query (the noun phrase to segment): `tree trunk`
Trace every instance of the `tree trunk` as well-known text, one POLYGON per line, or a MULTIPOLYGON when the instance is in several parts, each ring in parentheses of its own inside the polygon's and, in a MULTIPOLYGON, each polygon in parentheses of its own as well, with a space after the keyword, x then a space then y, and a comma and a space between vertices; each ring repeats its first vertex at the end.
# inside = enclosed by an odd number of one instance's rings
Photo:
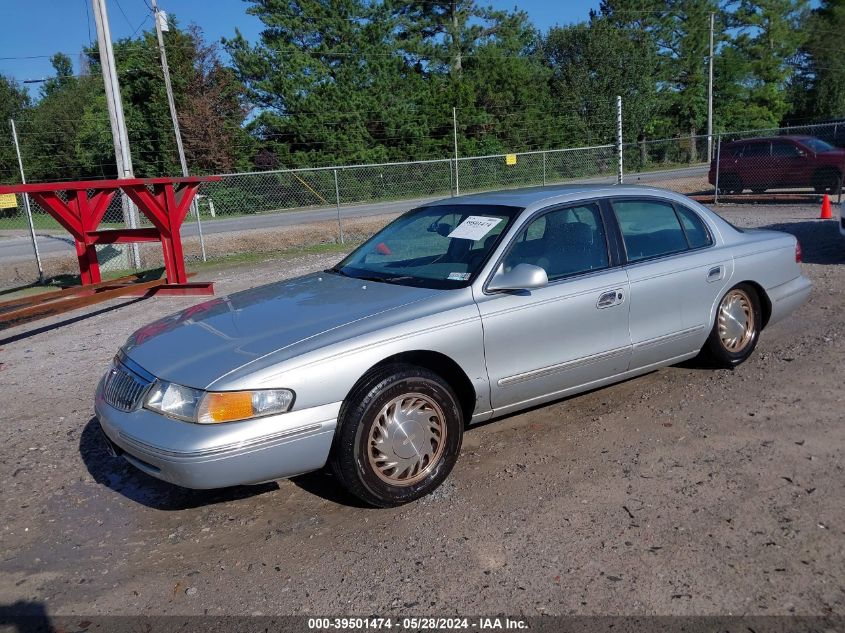
POLYGON ((453 52, 452 68, 454 76, 459 77, 462 71, 462 60, 461 47, 459 33, 459 24, 457 12, 457 0, 452 0, 451 5, 452 31, 451 36, 453 52))
POLYGON ((648 155, 647 151, 646 138, 645 134, 641 132, 638 136, 638 140, 640 148, 640 163, 643 167, 647 165, 648 161, 648 155))

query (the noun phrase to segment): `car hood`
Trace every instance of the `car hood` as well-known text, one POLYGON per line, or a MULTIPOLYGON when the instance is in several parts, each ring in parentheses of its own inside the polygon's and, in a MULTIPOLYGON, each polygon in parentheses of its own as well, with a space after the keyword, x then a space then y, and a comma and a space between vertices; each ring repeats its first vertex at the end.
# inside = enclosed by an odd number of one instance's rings
POLYGON ((292 347, 298 343, 431 297, 444 291, 359 280, 330 273, 316 273, 302 277, 262 286, 202 303, 142 327, 130 336, 122 351, 130 359, 157 377, 191 387, 204 388, 222 376, 258 358, 292 347))

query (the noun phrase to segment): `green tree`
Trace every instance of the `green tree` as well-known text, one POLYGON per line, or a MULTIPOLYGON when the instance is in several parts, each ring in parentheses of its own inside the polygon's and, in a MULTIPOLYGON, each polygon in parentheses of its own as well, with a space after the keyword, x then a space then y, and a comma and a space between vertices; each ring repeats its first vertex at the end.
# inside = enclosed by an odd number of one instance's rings
POLYGON ((658 54, 656 41, 649 31, 628 26, 618 26, 605 16, 593 14, 588 22, 551 29, 546 38, 544 48, 547 63, 552 70, 551 88, 555 111, 559 119, 570 131, 565 141, 572 144, 588 144, 611 143, 615 141, 616 95, 621 96, 623 103, 623 134, 626 141, 645 140, 657 131, 661 113, 657 100, 658 54))
POLYGON ((689 134, 691 140, 689 145, 690 159, 696 160, 696 145, 692 138, 702 133, 706 124, 707 110, 709 38, 710 13, 720 13, 716 0, 602 0, 600 12, 618 25, 633 29, 645 30, 654 36, 660 55, 659 73, 655 78, 659 96, 672 127, 661 131, 661 135, 689 134))
MULTIPOLYGON (((205 43, 200 30, 196 26, 182 31, 171 16, 171 26, 164 36, 173 91, 189 169, 193 172, 228 171, 235 168, 246 136, 241 127, 246 113, 241 105, 242 88, 231 70, 224 68, 218 57, 216 47, 205 43)), ((139 177, 171 175, 182 175, 163 77, 157 39, 154 31, 150 29, 136 38, 126 38, 114 43, 115 60, 135 173, 139 177)), ((90 130, 88 141, 95 146, 112 137, 107 118, 99 128, 90 130)), ((86 51, 89 65, 94 73, 100 73, 99 52, 95 45, 86 51)), ((106 102, 102 94, 96 100, 106 102)))
POLYGON ((845 0, 822 0, 821 4, 810 13, 802 31, 807 35, 798 56, 797 73, 792 79, 790 89, 792 117, 804 120, 808 118, 825 118, 845 115, 845 65, 842 54, 843 47, 840 43, 845 32, 845 0))
POLYGON ((51 58, 57 75, 44 83, 39 101, 28 110, 20 126, 21 146, 28 179, 35 181, 46 180, 63 180, 111 177, 116 175, 113 146, 110 136, 102 135, 99 130, 108 130, 108 118, 102 80, 99 76, 74 76, 70 60, 64 55, 58 54, 51 58))
POLYGON ((808 7, 808 0, 734 0, 730 5, 736 8, 730 16, 730 24, 740 30, 731 45, 736 50, 742 61, 737 65, 746 71, 739 83, 743 87, 741 102, 744 119, 739 127, 777 127, 790 107, 787 88, 795 70, 794 61, 806 37, 803 27, 808 7))
POLYGON ((27 91, 11 78, 0 75, 0 129, 4 130, 0 135, 0 182, 7 183, 15 183, 20 181, 17 160, 8 120, 20 118, 30 106, 30 100, 27 91))
POLYGON ((41 96, 46 97, 53 93, 62 89, 70 84, 74 78, 74 74, 72 60, 65 53, 57 53, 52 56, 50 60, 55 72, 55 77, 47 79, 42 85, 41 90, 41 96))
POLYGON ((239 32, 225 43, 233 61, 238 76, 248 89, 248 97, 259 113, 249 128, 273 158, 266 166, 302 165, 336 161, 369 162, 390 158, 385 146, 414 132, 395 118, 396 113, 408 111, 414 77, 404 73, 403 60, 395 55, 389 41, 390 27, 385 14, 359 0, 300 0, 282 3, 271 0, 252 0, 247 13, 257 16, 265 26, 259 45, 251 46, 239 32))

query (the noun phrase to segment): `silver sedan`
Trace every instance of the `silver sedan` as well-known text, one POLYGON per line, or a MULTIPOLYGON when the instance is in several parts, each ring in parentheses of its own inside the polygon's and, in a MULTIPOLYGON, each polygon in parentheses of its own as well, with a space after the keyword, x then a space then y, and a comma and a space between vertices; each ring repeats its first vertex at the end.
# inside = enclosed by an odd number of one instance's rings
POLYGON ((570 186, 495 192, 440 200, 402 215, 329 270, 215 299, 141 328, 131 336, 100 383, 94 406, 110 447, 143 472, 188 488, 214 488, 284 478, 330 466, 339 483, 371 505, 388 506, 409 502, 434 490, 449 474, 458 458, 465 426, 619 381, 701 355, 713 366, 732 367, 750 357, 761 331, 805 303, 811 288, 800 267, 800 245, 791 234, 738 228, 683 195, 652 188, 624 186, 570 186))

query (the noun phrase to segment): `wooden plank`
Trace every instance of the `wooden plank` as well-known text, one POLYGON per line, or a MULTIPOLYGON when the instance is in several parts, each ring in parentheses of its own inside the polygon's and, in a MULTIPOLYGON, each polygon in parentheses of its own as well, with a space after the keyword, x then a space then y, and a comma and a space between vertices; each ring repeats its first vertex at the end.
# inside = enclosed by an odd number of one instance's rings
MULTIPOLYGON (((75 286, 10 300, 0 303, 0 321, 2 321, 5 313, 11 310, 30 306, 41 305, 48 302, 78 296, 86 296, 95 294, 99 292, 115 288, 129 286, 138 287, 142 274, 133 274, 122 277, 85 286, 75 286)), ((185 292, 163 293, 164 294, 190 294, 185 292)), ((188 278, 194 277, 196 272, 186 274, 188 278)), ((154 281, 166 281, 163 277, 154 281)), ((194 284, 186 284, 190 287, 194 284)))
POLYGON ((75 297, 27 307, 0 314, 0 330, 16 325, 20 325, 38 319, 56 315, 72 310, 92 305, 123 296, 132 294, 144 289, 148 290, 167 283, 163 278, 152 281, 126 285, 102 291, 92 295, 75 297))
POLYGON ((119 285, 133 282, 137 282, 141 277, 136 274, 126 276, 85 286, 75 286, 18 298, 0 302, 0 313, 9 309, 22 307, 30 305, 38 305, 52 300, 76 296, 82 294, 91 294, 95 291, 103 287, 119 285))
POLYGON ((149 291, 149 294, 156 296, 191 296, 214 295, 214 289, 213 282, 192 282, 194 283, 174 284, 166 284, 162 286, 158 286, 149 291))

